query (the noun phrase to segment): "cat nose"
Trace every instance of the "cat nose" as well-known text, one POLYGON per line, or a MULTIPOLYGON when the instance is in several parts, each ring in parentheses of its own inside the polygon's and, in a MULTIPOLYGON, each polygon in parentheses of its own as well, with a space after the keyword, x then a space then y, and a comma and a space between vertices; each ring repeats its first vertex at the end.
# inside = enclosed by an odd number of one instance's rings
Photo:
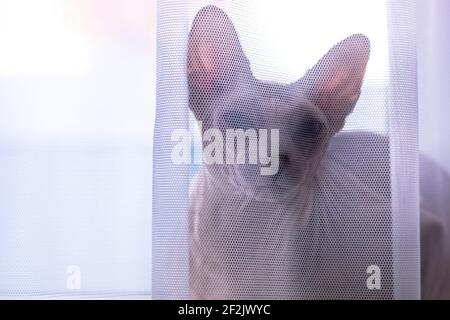
POLYGON ((275 179, 276 180, 286 176, 286 172, 288 168, 291 164, 291 160, 288 154, 280 154, 279 157, 279 168, 276 174, 274 176, 273 174, 273 179, 275 179))
POLYGON ((282 169, 288 167, 290 164, 290 157, 288 155, 284 154, 280 154, 279 157, 279 165, 280 169, 282 169))

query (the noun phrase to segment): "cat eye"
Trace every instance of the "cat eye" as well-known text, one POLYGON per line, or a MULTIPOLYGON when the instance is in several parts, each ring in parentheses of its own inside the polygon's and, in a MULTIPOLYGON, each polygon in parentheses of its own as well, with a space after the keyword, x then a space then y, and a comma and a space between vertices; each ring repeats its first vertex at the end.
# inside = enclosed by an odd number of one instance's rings
POLYGON ((306 120, 302 121, 296 130, 296 135, 303 138, 316 138, 320 136, 324 132, 325 128, 325 124, 321 121, 319 119, 311 118, 307 118, 306 120))
POLYGON ((222 118, 224 126, 227 128, 240 129, 244 129, 244 130, 252 128, 254 128, 254 122, 249 114, 247 114, 243 112, 234 111, 230 111, 223 114, 222 118))

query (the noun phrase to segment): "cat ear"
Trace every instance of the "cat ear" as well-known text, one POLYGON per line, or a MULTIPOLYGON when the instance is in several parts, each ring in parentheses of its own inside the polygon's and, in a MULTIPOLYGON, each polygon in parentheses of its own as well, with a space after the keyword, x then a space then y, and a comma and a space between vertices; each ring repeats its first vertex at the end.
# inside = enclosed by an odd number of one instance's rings
POLYGON ((236 31, 232 23, 224 11, 214 6, 208 6, 201 9, 197 14, 193 22, 189 36, 188 45, 187 74, 189 87, 190 107, 197 117, 208 108, 207 101, 225 92, 236 85, 239 79, 242 74, 251 74, 249 62, 244 53, 242 48, 236 31))
POLYGON ((332 129, 336 132, 340 130, 345 124, 345 118, 350 114, 359 98, 366 67, 370 53, 370 42, 368 38, 361 34, 355 34, 345 39, 336 45, 325 54, 312 69, 311 68, 300 81, 306 90, 306 94, 315 105, 320 108, 327 117, 332 129))

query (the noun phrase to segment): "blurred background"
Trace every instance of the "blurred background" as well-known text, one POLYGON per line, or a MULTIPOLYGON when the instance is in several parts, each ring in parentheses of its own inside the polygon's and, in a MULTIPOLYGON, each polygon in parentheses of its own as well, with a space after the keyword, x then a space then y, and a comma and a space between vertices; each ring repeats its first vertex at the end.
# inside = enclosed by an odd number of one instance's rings
POLYGON ((0 296, 17 295, 76 295, 80 294, 109 295, 149 295, 151 288, 151 198, 152 138, 155 102, 155 25, 156 1, 136 0, 0 0, 0 296), (69 285, 70 276, 80 277, 79 287, 69 285), (79 274, 72 275, 70 266, 78 266, 79 274))

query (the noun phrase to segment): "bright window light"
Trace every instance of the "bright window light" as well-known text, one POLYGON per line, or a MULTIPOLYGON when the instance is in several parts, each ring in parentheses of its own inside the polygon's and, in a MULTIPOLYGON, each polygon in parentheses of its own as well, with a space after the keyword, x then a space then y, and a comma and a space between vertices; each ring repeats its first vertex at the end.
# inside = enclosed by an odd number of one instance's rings
POLYGON ((79 4, 73 0, 0 0, 0 75, 24 75, 29 76, 76 75, 84 72, 89 67, 89 47, 86 40, 80 31, 80 15, 79 4))
POLYGON ((382 80, 388 77, 388 40, 386 2, 377 0, 373 1, 347 0, 332 1, 326 0, 302 1, 279 0, 276 5, 270 5, 274 0, 248 0, 248 11, 255 15, 252 30, 247 33, 259 36, 251 41, 261 45, 261 50, 255 53, 259 58, 254 60, 256 76, 263 78, 269 77, 272 81, 274 72, 280 76, 280 81, 288 79, 292 81, 297 80, 307 69, 311 67, 335 44, 354 33, 362 33, 369 37, 372 44, 370 61, 366 75, 366 80, 382 80), (270 72, 263 64, 270 65, 270 72), (345 10, 341 8, 354 8, 351 10, 345 10))

